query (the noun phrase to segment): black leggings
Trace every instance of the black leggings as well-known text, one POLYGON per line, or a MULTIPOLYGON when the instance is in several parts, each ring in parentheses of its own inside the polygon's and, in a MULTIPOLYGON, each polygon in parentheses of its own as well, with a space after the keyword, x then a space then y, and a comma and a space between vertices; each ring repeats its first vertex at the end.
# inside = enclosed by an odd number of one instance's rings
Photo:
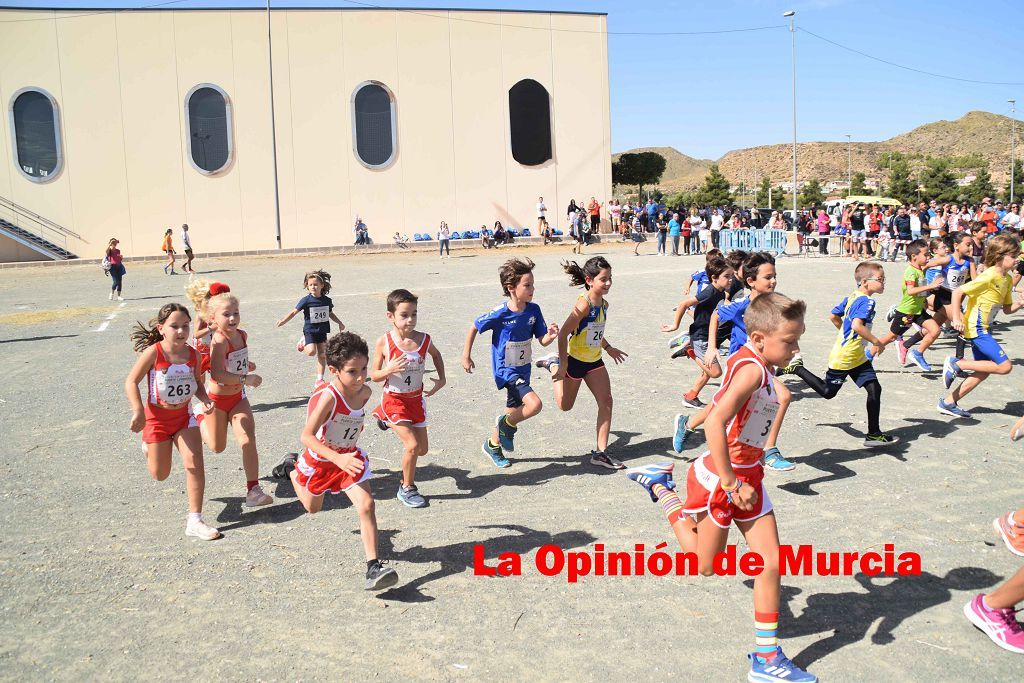
MULTIPOLYGON (((880 384, 875 378, 867 382, 863 387, 867 394, 866 404, 868 419, 868 435, 877 435, 881 433, 879 421, 880 417, 880 404, 881 388, 880 384)), ((809 387, 825 399, 833 399, 843 384, 831 384, 826 382, 801 366, 796 368, 795 374, 805 381, 809 387)))

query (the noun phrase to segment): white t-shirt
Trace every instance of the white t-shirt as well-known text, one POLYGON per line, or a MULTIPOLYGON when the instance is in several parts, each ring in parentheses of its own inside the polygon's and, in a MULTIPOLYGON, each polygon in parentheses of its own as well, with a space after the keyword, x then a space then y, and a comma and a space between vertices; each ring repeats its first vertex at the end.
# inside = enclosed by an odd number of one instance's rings
POLYGON ((930 237, 940 237, 940 228, 942 221, 938 216, 934 216, 929 219, 930 237))
POLYGON ((1019 215, 1015 213, 1011 212, 1007 212, 1002 220, 1003 226, 1006 228, 1016 228, 1019 223, 1020 223, 1021 219, 1019 215))
POLYGON ((536 206, 537 210, 537 217, 542 219, 545 218, 546 207, 543 202, 539 202, 536 206))
POLYGON ((183 248, 187 250, 191 250, 192 246, 190 240, 188 231, 182 230, 181 233, 181 240, 183 244, 183 248))
POLYGON ((919 234, 921 230, 921 224, 919 216, 917 213, 912 212, 910 216, 910 225, 912 233, 916 233, 919 234))
POLYGON ((710 230, 715 231, 721 230, 723 223, 723 219, 721 215, 715 213, 711 218, 710 230))

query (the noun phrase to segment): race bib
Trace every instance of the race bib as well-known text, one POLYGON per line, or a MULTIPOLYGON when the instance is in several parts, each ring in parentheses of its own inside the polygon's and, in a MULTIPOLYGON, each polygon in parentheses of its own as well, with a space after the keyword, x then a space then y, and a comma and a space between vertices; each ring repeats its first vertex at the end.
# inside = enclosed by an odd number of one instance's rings
POLYGON ((159 402, 168 405, 179 405, 189 401, 197 389, 197 385, 192 368, 185 365, 171 365, 164 371, 156 371, 155 381, 159 402))
POLYGON ((952 268, 947 271, 947 277, 946 281, 949 289, 956 289, 965 283, 967 279, 967 275, 968 271, 965 269, 952 269, 952 268))
POLYGON ((763 449, 770 431, 779 409, 779 405, 770 384, 757 392, 753 406, 737 439, 742 443, 759 449, 763 449))
POLYGON ((425 359, 416 352, 406 352, 405 356, 407 363, 405 371, 389 376, 387 382, 387 390, 396 393, 411 393, 420 390, 423 385, 423 378, 425 359))
POLYGON ((327 423, 323 435, 324 442, 335 451, 353 450, 363 426, 363 415, 342 414, 338 413, 327 423))
POLYGON ((594 349, 600 349, 602 344, 605 328, 605 322, 592 322, 587 327, 585 331, 585 342, 588 347, 594 349))
POLYGON ((248 346, 227 354, 225 368, 228 373, 239 376, 245 376, 249 373, 248 346))
POLYGON ((505 363, 506 367, 515 367, 530 366, 532 359, 532 339, 521 341, 510 341, 505 344, 505 363))
POLYGON ((330 308, 326 306, 317 306, 309 308, 309 321, 313 324, 317 324, 328 323, 329 321, 330 308))

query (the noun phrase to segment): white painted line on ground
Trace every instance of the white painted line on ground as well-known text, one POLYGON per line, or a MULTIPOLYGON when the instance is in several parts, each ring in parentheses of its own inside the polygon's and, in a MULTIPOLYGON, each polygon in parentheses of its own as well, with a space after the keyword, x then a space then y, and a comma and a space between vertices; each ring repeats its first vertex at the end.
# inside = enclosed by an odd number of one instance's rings
POLYGON ((102 332, 106 330, 109 325, 109 321, 103 323, 94 331, 98 332, 102 332))
POLYGON ((116 311, 115 313, 112 313, 108 316, 107 316, 106 320, 113 320, 117 315, 116 311))

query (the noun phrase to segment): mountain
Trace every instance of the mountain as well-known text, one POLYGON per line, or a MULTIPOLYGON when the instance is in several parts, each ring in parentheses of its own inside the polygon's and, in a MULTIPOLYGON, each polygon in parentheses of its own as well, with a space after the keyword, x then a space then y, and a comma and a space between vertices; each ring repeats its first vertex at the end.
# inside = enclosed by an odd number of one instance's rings
MULTIPOLYGON (((869 178, 885 178, 886 171, 875 166, 879 157, 890 151, 917 156, 910 161, 912 166, 922 166, 926 156, 964 157, 977 155, 987 162, 995 185, 1000 190, 1008 180, 1011 121, 1009 117, 981 111, 971 111, 955 121, 936 121, 880 142, 854 142, 850 146, 852 172, 863 172, 869 178)), ((741 182, 754 187, 765 174, 777 185, 792 178, 792 143, 754 147, 729 151, 717 161, 721 171, 734 185, 741 182)), ((847 178, 847 142, 798 142, 798 177, 802 180, 816 178, 823 183, 847 178)), ((656 151, 666 156, 667 168, 659 187, 668 192, 695 188, 700 185, 711 161, 692 159, 672 148, 646 148, 642 151, 656 151), (677 162, 669 161, 669 153, 677 162)), ((1024 123, 1017 126, 1019 158, 1024 158, 1024 145, 1019 144, 1024 136, 1024 123)), ((973 172, 977 164, 967 163, 955 173, 963 175, 973 172)))

